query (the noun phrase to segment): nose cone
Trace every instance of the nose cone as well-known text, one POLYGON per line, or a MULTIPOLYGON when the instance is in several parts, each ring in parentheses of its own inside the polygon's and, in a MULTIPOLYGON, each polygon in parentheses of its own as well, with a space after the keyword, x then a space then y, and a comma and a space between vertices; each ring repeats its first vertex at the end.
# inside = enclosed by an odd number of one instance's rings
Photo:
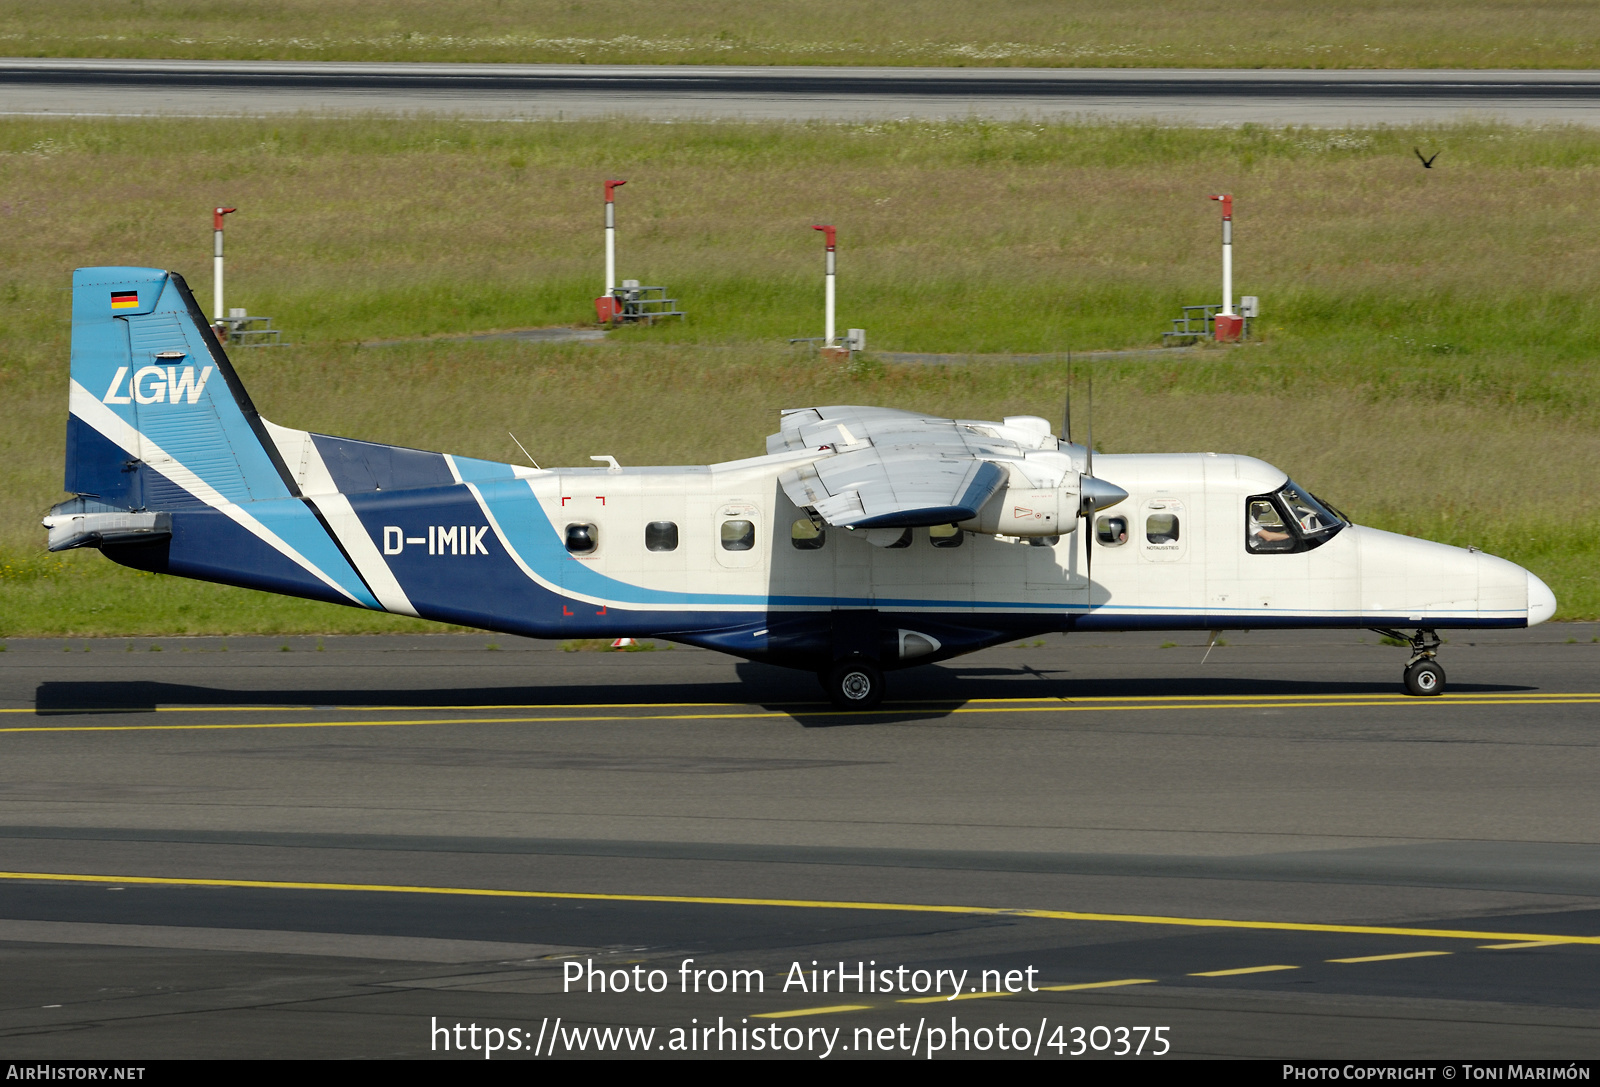
POLYGON ((1557 602, 1551 589, 1540 579, 1529 571, 1527 575, 1527 605, 1528 617, 1527 622, 1530 627, 1544 622, 1552 618, 1556 610, 1557 602))
POLYGON ((1088 515, 1095 511, 1115 505, 1128 498, 1128 492, 1117 486, 1097 477, 1085 475, 1080 478, 1080 500, 1082 513, 1088 515))

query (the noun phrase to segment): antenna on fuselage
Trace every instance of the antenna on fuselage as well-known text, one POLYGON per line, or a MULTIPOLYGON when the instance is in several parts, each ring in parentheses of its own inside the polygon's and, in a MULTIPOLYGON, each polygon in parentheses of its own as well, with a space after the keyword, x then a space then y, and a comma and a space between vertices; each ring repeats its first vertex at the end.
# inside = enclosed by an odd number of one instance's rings
POLYGON ((508 431, 508 435, 527 459, 534 468, 542 471, 542 469, 523 446, 513 433, 508 431))

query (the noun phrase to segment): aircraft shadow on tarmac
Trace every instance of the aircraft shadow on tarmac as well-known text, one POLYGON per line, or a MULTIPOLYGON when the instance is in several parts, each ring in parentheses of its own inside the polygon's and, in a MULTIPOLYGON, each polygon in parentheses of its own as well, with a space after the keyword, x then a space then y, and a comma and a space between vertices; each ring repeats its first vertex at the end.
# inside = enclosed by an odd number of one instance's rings
MULTIPOLYGON (((302 707, 403 707, 421 710, 446 707, 656 707, 665 703, 689 711, 695 703, 761 706, 766 711, 787 713, 803 726, 817 727, 890 722, 908 717, 923 719, 942 717, 973 700, 1004 698, 1157 698, 1270 696, 1289 697, 1400 695, 1394 682, 1177 677, 1068 678, 1029 666, 965 668, 935 664, 896 673, 890 700, 873 713, 855 714, 833 710, 822 699, 813 678, 790 670, 748 662, 737 665, 737 683, 615 685, 610 683, 473 687, 338 689, 295 687, 249 690, 148 681, 84 682, 45 682, 36 687, 35 708, 38 716, 154 713, 159 706, 302 707)), ((1527 684, 1455 684, 1453 694, 1489 694, 1533 691, 1527 684)))

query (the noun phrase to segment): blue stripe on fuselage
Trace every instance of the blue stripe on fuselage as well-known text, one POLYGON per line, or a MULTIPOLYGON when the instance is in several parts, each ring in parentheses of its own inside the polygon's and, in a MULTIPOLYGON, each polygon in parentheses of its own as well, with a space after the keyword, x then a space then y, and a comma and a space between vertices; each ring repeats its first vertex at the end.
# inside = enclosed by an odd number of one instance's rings
MULTIPOLYGON (((468 487, 455 485, 402 491, 349 495, 350 505, 374 540, 384 542, 387 529, 399 529, 399 551, 383 556, 414 607, 425 618, 540 637, 584 637, 608 635, 619 630, 636 635, 732 624, 750 618, 747 614, 700 611, 628 611, 566 598, 527 577, 500 543, 468 487), (429 554, 430 527, 437 541, 439 528, 456 530, 455 542, 442 553, 429 554), (485 553, 468 553, 474 539, 485 553)), ((523 486, 528 510, 549 525, 529 490, 523 486)), ((560 584, 561 569, 549 571, 551 583, 560 584)), ((395 533, 386 535, 393 547, 395 533)))

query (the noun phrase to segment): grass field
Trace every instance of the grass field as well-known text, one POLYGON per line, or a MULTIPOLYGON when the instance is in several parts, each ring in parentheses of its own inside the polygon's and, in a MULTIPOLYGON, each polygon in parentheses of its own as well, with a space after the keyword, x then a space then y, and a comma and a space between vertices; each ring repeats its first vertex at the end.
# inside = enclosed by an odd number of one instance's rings
POLYGON ((1108 451, 1215 450, 1254 453, 1275 462, 1367 524, 1480 547, 1525 564, 1552 583, 1567 619, 1600 616, 1595 495, 1600 469, 1600 379, 1590 361, 1600 329, 1600 222, 1591 212, 1600 137, 1583 130, 1476 127, 1348 132, 955 124, 836 126, 407 123, 376 121, 0 122, 0 404, 0 635, 327 632, 435 628, 412 621, 122 571, 91 552, 46 557, 36 519, 60 494, 70 268, 97 263, 149 264, 184 271, 208 305, 209 206, 230 203, 230 302, 276 317, 298 347, 235 355, 262 411, 286 425, 501 459, 517 458, 509 430, 547 467, 610 452, 626 463, 697 463, 758 453, 780 407, 827 402, 875 403, 957 415, 1060 414, 1064 366, 824 366, 784 340, 819 332, 821 244, 812 222, 840 227, 840 324, 864 327, 877 350, 1031 352, 1152 345, 1178 308, 1216 295, 1216 191, 1237 196, 1237 291, 1262 296, 1261 342, 1246 348, 1096 365, 1096 444, 1108 451), (454 342, 357 349, 363 339, 582 322, 599 287, 599 180, 629 178, 619 196, 620 274, 672 287, 692 316, 682 327, 626 330, 599 347, 454 342), (1416 145, 1442 154, 1426 173, 1410 153, 1416 145))
POLYGON ((1523 68, 1593 67, 1600 54, 1600 9, 1585 0, 1362 0, 1317 6, 1298 0, 1126 0, 1114 5, 1084 0, 916 0, 893 5, 811 0, 773 0, 757 5, 726 0, 463 0, 448 4, 403 0, 64 0, 48 5, 9 0, 0 4, 0 52, 23 56, 607 63, 1395 68, 1400 67, 1523 68))

